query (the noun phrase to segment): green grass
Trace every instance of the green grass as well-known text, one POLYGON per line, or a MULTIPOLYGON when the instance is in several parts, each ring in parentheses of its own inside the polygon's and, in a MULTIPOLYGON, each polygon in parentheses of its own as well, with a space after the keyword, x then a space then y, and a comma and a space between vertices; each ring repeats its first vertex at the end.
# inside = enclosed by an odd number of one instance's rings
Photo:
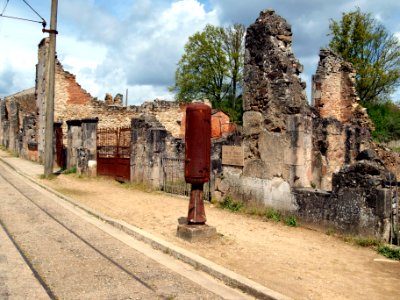
POLYGON ((395 152, 400 153, 400 147, 395 147, 393 148, 390 149, 395 152))
POLYGON ((277 222, 281 221, 282 217, 282 215, 278 210, 271 208, 267 208, 265 212, 265 217, 269 220, 271 220, 277 222))
POLYGON ((396 260, 400 260, 400 248, 382 244, 380 245, 379 245, 377 250, 379 254, 380 254, 390 259, 396 260))
POLYGON ((348 243, 362 247, 365 247, 373 249, 377 251, 377 253, 390 259, 396 260, 400 260, 400 247, 385 244, 376 239, 372 238, 366 238, 350 236, 342 236, 338 235, 338 237, 348 243))
POLYGON ((123 182, 122 181, 121 186, 127 189, 130 189, 139 190, 143 192, 148 192, 146 193, 154 192, 155 190, 155 189, 149 186, 142 182, 123 182))
POLYGON ((66 175, 71 174, 76 174, 77 172, 77 168, 78 167, 74 166, 68 169, 63 171, 62 173, 66 175))
POLYGON ((57 178, 57 176, 53 174, 51 174, 47 176, 43 174, 41 176, 40 174, 40 179, 53 180, 57 178))
POLYGON ((356 238, 355 240, 355 244, 362 247, 372 247, 380 245, 380 242, 378 240, 369 238, 356 238))
POLYGON ((235 200, 229 195, 225 197, 223 202, 220 203, 220 207, 229 210, 233 212, 239 212, 244 206, 243 202, 235 200))
POLYGON ((293 227, 297 227, 297 221, 295 216, 290 215, 288 216, 284 219, 284 223, 288 226, 293 227))

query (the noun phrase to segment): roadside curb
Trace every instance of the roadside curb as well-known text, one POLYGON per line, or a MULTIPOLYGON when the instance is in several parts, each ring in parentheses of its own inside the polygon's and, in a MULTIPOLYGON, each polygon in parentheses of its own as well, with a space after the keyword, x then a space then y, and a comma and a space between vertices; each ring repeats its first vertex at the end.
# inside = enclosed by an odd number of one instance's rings
POLYGON ((219 279, 227 285, 240 290, 250 295, 259 299, 274 299, 281 300, 292 299, 289 297, 285 296, 262 285, 212 262, 204 258, 189 251, 174 245, 155 236, 124 221, 111 218, 88 207, 62 194, 43 184, 31 176, 21 171, 16 168, 2 157, 0 157, 0 160, 9 167, 25 178, 49 192, 66 201, 75 207, 126 233, 138 240, 150 245, 152 247, 186 263, 206 273, 215 278, 219 279))

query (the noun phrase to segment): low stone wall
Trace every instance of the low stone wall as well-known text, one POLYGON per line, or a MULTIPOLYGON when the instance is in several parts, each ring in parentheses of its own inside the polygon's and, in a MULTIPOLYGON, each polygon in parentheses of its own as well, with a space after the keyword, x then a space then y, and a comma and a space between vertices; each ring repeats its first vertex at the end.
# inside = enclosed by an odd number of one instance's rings
POLYGON ((303 224, 307 224, 307 226, 320 230, 322 229, 331 230, 341 233, 357 235, 387 241, 389 241, 390 227, 390 215, 392 207, 391 190, 383 188, 369 190, 369 194, 367 197, 365 188, 349 188, 343 187, 337 193, 306 189, 294 189, 293 194, 298 209, 294 212, 303 224))

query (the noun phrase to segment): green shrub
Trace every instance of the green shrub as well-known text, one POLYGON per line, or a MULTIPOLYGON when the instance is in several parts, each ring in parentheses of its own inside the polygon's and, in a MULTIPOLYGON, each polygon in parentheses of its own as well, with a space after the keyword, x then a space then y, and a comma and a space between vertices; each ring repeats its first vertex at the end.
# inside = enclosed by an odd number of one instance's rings
POLYGON ((63 174, 76 174, 77 172, 77 168, 78 167, 74 166, 68 169, 63 171, 63 174))
POLYGON ((379 245, 378 248, 378 253, 388 258, 396 260, 400 260, 400 248, 396 248, 386 245, 379 245))
POLYGON ((295 216, 289 215, 291 216, 289 216, 284 219, 284 223, 288 226, 292 227, 296 227, 297 225, 297 221, 295 216))
POLYGON ((371 132, 374 139, 380 142, 387 142, 387 141, 400 139, 400 108, 393 103, 389 101, 382 103, 365 103, 363 104, 367 109, 368 114, 375 126, 375 131, 371 132))
POLYGON ((268 220, 272 220, 278 222, 280 221, 282 216, 280 212, 277 210, 272 208, 268 208, 265 213, 265 215, 268 220))
POLYGON ((367 238, 359 238, 355 239, 355 244, 356 244, 362 247, 368 247, 377 246, 381 243, 375 239, 367 238))
POLYGON ((241 201, 237 201, 233 199, 230 195, 229 195, 225 197, 223 202, 220 205, 222 208, 227 209, 233 212, 237 212, 241 210, 242 209, 244 205, 241 201))

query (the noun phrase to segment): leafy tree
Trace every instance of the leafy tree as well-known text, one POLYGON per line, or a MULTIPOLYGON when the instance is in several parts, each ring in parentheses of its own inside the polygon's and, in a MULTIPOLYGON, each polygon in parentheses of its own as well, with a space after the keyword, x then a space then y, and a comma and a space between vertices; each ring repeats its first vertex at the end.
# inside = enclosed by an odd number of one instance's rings
POLYGON ((231 27, 225 28, 211 25, 207 25, 202 32, 198 32, 191 36, 185 46, 185 52, 178 63, 178 65, 175 75, 175 84, 170 90, 176 92, 176 99, 181 102, 189 102, 196 99, 210 99, 214 108, 227 108, 236 111, 239 102, 237 94, 241 87, 244 50, 244 36, 245 30, 243 25, 236 24, 231 27))
POLYGON ((244 39, 246 30, 244 25, 235 23, 233 26, 225 28, 224 41, 224 48, 227 55, 229 64, 228 68, 229 72, 229 76, 231 79, 230 99, 232 109, 236 107, 236 102, 238 89, 241 89, 243 76, 244 54, 244 39))
POLYGON ((229 89, 226 80, 228 73, 228 64, 226 56, 223 50, 223 41, 224 32, 223 28, 211 25, 207 25, 202 32, 198 32, 191 36, 185 46, 185 52, 178 63, 178 67, 175 76, 175 85, 171 90, 176 91, 176 97, 178 101, 185 102, 190 102, 196 99, 202 99, 206 98, 210 100, 214 106, 227 96, 229 89))
POLYGON ((399 85, 400 81, 400 44, 398 39, 394 36, 388 33, 385 27, 372 18, 371 14, 367 13, 362 13, 359 8, 357 10, 347 13, 343 13, 341 21, 331 20, 330 29, 332 38, 329 45, 331 49, 353 64, 357 73, 356 78, 356 88, 362 103, 369 103, 383 101, 388 98, 399 85))
POLYGON ((374 139, 380 142, 386 142, 392 140, 396 140, 400 139, 400 107, 393 103, 389 101, 381 103, 366 103, 366 107, 369 115, 373 122, 375 126, 375 130, 372 134, 374 139))

